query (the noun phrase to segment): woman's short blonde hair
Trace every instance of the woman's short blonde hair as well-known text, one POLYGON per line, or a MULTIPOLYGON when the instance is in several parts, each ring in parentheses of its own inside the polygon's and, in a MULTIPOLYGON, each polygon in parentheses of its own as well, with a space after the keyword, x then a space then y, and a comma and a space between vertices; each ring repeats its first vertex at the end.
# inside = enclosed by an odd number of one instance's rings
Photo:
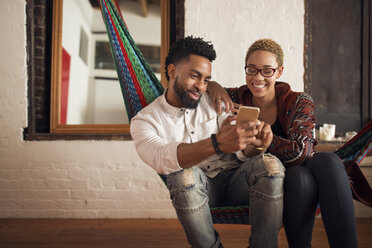
POLYGON ((283 64, 283 58, 284 56, 283 51, 281 47, 278 43, 273 40, 269 39, 262 39, 255 41, 249 48, 246 55, 245 62, 246 64, 249 58, 249 57, 254 51, 261 50, 267 51, 273 53, 276 57, 278 64, 278 66, 282 66, 283 64))

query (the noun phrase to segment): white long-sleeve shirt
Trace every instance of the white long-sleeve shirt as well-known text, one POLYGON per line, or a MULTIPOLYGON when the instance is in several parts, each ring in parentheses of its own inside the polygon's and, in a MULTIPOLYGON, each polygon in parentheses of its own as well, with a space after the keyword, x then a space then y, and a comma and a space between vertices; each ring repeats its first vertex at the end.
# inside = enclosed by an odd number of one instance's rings
MULTIPOLYGON (((177 148, 180 143, 194 143, 210 137, 212 133, 217 133, 221 121, 226 118, 226 114, 219 116, 214 109, 208 94, 203 94, 196 109, 188 109, 175 107, 169 104, 163 94, 156 99, 149 105, 140 111, 131 121, 130 130, 137 152, 142 160, 154 169, 157 173, 167 175, 177 171, 182 170, 178 162, 177 155, 177 148)), ((239 166, 241 163, 235 154, 215 154, 207 159, 197 164, 205 173, 208 177, 214 178, 220 171, 239 166)), ((244 155, 238 154, 240 159, 244 160, 244 155)))

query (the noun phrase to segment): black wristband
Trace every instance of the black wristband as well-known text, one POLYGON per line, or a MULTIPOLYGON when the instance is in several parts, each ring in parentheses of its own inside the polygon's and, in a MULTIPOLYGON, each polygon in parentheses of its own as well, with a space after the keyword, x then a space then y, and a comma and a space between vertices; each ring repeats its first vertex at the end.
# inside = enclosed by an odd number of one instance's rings
POLYGON ((221 151, 216 138, 216 134, 212 134, 211 137, 212 145, 214 149, 217 154, 222 154, 222 151, 221 151))

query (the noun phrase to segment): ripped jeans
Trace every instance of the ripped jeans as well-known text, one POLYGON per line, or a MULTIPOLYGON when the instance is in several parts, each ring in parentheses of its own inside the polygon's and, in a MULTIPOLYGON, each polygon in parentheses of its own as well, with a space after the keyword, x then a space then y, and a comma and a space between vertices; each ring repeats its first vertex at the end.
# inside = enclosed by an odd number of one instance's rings
POLYGON ((223 247, 218 234, 214 228, 210 211, 210 207, 250 205, 249 219, 251 226, 251 236, 249 239, 250 248, 278 247, 278 234, 279 230, 282 225, 283 201, 283 194, 284 168, 282 164, 276 157, 269 154, 262 154, 253 157, 241 164, 241 166, 221 172, 215 178, 208 178, 199 167, 194 167, 173 173, 167 176, 167 182, 173 205, 176 211, 178 217, 186 233, 188 241, 191 247, 200 248, 213 248, 223 247))

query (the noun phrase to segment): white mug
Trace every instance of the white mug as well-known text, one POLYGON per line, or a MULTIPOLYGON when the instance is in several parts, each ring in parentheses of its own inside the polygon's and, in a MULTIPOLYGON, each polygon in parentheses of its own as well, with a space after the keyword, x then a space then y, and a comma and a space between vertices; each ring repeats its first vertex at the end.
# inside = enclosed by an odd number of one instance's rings
POLYGON ((320 140, 325 141, 333 141, 331 140, 335 137, 335 133, 336 125, 334 124, 323 124, 323 127, 320 127, 319 130, 319 135, 320 140))

